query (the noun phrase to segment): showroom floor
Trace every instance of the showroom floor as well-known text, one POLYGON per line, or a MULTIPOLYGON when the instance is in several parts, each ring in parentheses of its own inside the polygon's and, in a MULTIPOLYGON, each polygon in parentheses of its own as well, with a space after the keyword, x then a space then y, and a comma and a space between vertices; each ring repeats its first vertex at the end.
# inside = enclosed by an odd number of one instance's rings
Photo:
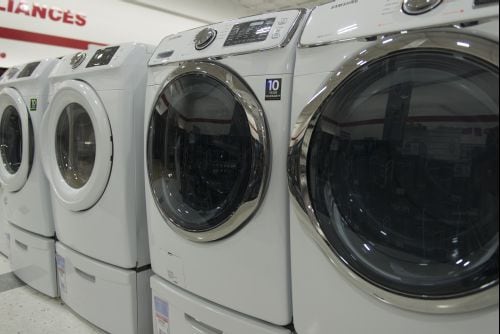
POLYGON ((69 333, 73 334, 104 333, 81 318, 74 313, 58 299, 52 299, 36 291, 17 279, 11 272, 8 260, 0 253, 0 333, 35 334, 60 334, 69 333))

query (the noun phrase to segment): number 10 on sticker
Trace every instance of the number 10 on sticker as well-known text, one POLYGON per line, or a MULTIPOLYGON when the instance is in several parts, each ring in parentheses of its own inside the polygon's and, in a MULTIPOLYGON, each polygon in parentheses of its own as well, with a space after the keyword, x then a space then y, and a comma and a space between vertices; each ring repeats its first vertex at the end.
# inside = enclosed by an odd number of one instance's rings
POLYGON ((266 79, 266 89, 265 100, 281 100, 281 93, 282 79, 280 78, 275 78, 271 79, 266 79))

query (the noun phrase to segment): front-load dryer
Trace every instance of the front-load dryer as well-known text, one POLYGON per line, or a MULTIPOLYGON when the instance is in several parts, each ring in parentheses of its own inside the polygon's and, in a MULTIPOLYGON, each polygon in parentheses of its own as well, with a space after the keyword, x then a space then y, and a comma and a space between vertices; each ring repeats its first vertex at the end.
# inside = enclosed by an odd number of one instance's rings
POLYGON ((22 280, 32 287, 52 297, 58 296, 54 259, 55 255, 55 233, 51 206, 49 185, 43 172, 41 162, 42 146, 38 140, 42 121, 48 102, 48 76, 59 61, 58 59, 45 59, 10 68, 4 75, 0 87, 0 179, 3 189, 3 212, 7 234, 2 239, 6 242, 12 271, 22 280))
POLYGON ((0 183, 0 253, 1 253, 8 257, 8 245, 9 245, 7 241, 7 225, 4 214, 5 209, 3 208, 5 207, 3 202, 4 198, 4 191, 2 186, 0 183))
POLYGON ((314 10, 301 38, 296 61, 292 114, 293 123, 288 168, 291 193, 291 253, 294 324, 298 334, 353 333, 498 333, 498 277, 498 174, 499 88, 498 1, 375 1, 334 1, 314 10))
POLYGON ((44 168, 51 184, 54 219, 58 239, 70 248, 101 261, 124 268, 135 268, 149 264, 146 218, 144 201, 143 142, 143 121, 144 100, 147 62, 152 52, 152 47, 140 44, 129 43, 65 56, 50 76, 50 104, 43 120, 41 138, 43 146, 44 168))
POLYGON ((42 147, 38 141, 42 118, 46 110, 48 93, 48 76, 58 61, 57 59, 45 59, 9 69, 5 74, 6 78, 0 85, 0 180, 5 192, 5 201, 7 202, 6 215, 7 220, 18 227, 45 237, 54 237, 54 225, 52 217, 49 185, 43 172, 41 163, 42 147))
POLYGON ((153 271, 164 279, 193 294, 222 306, 277 325, 285 325, 291 322, 288 195, 286 183, 286 158, 289 128, 292 81, 297 36, 305 15, 304 10, 290 10, 233 20, 168 36, 160 44, 151 58, 146 97, 145 142, 146 200, 153 271))
POLYGON ((50 102, 42 123, 41 139, 44 151, 43 166, 51 185, 52 202, 56 232, 60 242, 57 246, 57 268, 62 299, 79 314, 105 330, 118 333, 147 333, 151 325, 149 313, 143 318, 144 310, 150 310, 150 291, 148 282, 150 270, 144 192, 143 145, 144 103, 148 60, 155 48, 141 44, 129 43, 89 50, 64 57, 50 76, 50 102), (118 320, 123 316, 127 317, 126 323, 118 320), (117 297, 126 293, 128 298, 117 297))

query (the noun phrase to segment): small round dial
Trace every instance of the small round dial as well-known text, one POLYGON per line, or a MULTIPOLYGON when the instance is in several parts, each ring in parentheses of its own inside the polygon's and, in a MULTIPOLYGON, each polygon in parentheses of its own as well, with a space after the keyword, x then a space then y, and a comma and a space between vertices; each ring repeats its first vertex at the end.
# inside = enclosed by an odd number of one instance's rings
POLYGON ((87 54, 84 52, 78 52, 71 58, 70 63, 71 67, 74 69, 81 65, 81 64, 85 59, 87 54))
POLYGON ((209 46, 215 39, 217 35, 217 31, 214 29, 210 28, 206 28, 202 30, 196 35, 196 36, 194 40, 196 50, 202 50, 209 46))
POLYGON ((435 8, 442 3, 442 0, 404 0, 403 5, 403 10, 406 14, 413 15, 417 15, 425 13, 435 8))

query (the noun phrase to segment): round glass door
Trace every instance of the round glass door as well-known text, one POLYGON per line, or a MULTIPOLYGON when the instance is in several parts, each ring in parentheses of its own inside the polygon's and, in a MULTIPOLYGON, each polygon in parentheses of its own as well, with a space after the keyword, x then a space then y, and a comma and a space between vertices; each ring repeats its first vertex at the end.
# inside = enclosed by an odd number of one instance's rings
POLYGON ((94 130, 90 117, 83 107, 76 103, 72 103, 65 107, 59 119, 56 129, 56 156, 59 169, 65 181, 73 188, 78 189, 84 186, 92 174, 95 160, 96 147, 94 130))
POLYGON ((0 180, 4 184, 6 189, 10 191, 18 191, 23 187, 29 175, 33 161, 34 150, 33 133, 33 129, 30 117, 22 98, 16 90, 9 88, 5 88, 0 93, 0 157, 1 161, 0 168, 0 180))
POLYGON ((0 148, 1 156, 5 169, 11 174, 15 174, 18 170, 22 161, 22 153, 23 149, 22 146, 23 142, 22 133, 22 126, 20 117, 15 107, 9 105, 4 111, 0 123, 0 148))
POLYGON ((59 201, 67 208, 73 211, 81 211, 91 208, 99 199, 105 191, 111 171, 113 150, 111 129, 107 115, 100 98, 94 90, 85 83, 73 80, 68 80, 60 85, 54 96, 42 121, 41 139, 43 152, 42 162, 53 189, 59 201))
POLYGON ((184 68, 174 74, 161 91, 151 115, 147 144, 147 165, 152 192, 158 208, 168 223, 178 232, 190 239, 198 241, 209 241, 221 238, 233 231, 248 219, 258 205, 263 189, 267 168, 265 123, 262 110, 250 91, 239 79, 223 68, 207 63, 198 63, 184 68))
MULTIPOLYGON (((423 46, 416 49, 398 51, 361 62, 357 58, 358 66, 326 95, 309 123, 305 173, 299 177, 307 182, 307 196, 300 198, 312 206, 309 215, 317 223, 324 242, 336 260, 370 284, 393 295, 379 297, 396 304, 401 301, 397 296, 427 300, 448 300, 470 296, 499 285, 498 255, 498 156, 499 108, 498 99, 498 65, 458 50, 443 50, 423 46)), ((422 306, 421 311, 433 311, 422 306)))

